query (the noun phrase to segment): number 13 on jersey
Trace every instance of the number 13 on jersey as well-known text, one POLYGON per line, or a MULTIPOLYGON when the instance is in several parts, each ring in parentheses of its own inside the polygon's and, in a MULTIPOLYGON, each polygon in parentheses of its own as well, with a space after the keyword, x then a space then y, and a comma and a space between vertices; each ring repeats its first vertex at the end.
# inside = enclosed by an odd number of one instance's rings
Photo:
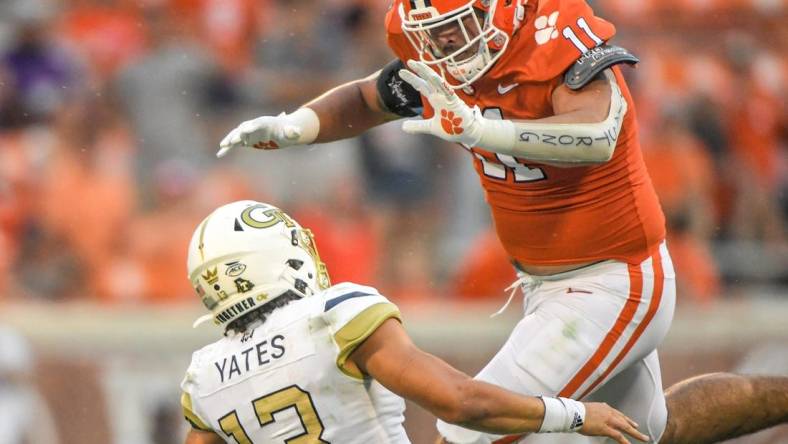
MULTIPOLYGON (((288 444, 329 444, 321 438, 324 428, 322 422, 316 412, 310 394, 299 387, 294 385, 270 394, 267 394, 251 402, 261 428, 276 421, 273 415, 293 407, 299 419, 303 432, 284 440, 288 444)), ((254 444, 241 424, 235 409, 219 420, 220 427, 225 434, 232 437, 240 444, 254 444)))

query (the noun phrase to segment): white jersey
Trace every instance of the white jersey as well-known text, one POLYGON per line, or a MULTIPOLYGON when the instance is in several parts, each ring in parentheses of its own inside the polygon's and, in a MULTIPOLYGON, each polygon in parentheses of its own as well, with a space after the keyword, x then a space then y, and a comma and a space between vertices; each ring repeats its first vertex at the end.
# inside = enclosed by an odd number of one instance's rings
POLYGON ((405 401, 376 382, 345 366, 347 356, 388 318, 399 318, 399 309, 373 288, 349 283, 343 283, 275 310, 262 325, 246 333, 226 337, 195 352, 181 386, 183 393, 181 401, 186 418, 196 428, 215 432, 229 442, 243 444, 309 444, 313 443, 358 444, 381 443, 401 444, 410 442, 403 428, 405 401))

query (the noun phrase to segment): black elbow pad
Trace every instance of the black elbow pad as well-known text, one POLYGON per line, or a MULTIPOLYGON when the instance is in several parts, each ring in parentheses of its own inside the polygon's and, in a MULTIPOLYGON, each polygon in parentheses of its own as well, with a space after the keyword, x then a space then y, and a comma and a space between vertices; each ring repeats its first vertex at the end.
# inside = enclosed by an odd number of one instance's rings
POLYGON ((583 87, 594 79, 606 69, 617 64, 624 63, 633 65, 639 62, 638 58, 622 47, 607 44, 603 44, 587 51, 568 69, 564 76, 564 82, 571 90, 577 90, 583 87))
POLYGON ((387 111, 403 117, 412 117, 420 115, 423 110, 423 106, 420 93, 416 90, 408 83, 401 79, 399 75, 399 70, 406 68, 402 61, 397 59, 387 64, 381 71, 376 84, 380 101, 387 111))

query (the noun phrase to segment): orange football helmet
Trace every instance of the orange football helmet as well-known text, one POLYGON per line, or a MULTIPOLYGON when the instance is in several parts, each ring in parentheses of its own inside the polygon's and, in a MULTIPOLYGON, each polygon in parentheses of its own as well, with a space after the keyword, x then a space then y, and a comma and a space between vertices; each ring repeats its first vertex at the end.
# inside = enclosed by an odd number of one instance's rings
POLYGON ((403 32, 419 54, 420 60, 428 65, 436 67, 451 88, 456 89, 467 87, 482 76, 503 54, 511 38, 521 25, 525 17, 525 6, 529 0, 402 0, 399 9, 403 32), (447 36, 452 36, 447 42, 447 36))

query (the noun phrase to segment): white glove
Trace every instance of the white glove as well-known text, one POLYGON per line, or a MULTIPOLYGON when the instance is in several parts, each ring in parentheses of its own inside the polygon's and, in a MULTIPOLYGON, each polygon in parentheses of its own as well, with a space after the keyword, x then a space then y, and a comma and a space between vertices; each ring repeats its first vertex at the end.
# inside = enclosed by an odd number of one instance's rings
POLYGON ((483 134, 487 119, 482 116, 481 112, 477 106, 471 107, 464 103, 436 72, 421 61, 409 60, 407 64, 411 71, 403 69, 399 71, 400 77, 427 98, 434 111, 434 116, 429 119, 414 119, 403 122, 402 129, 408 134, 432 134, 445 140, 465 144, 472 147, 477 145, 483 134))
POLYGON ((291 114, 282 113, 276 116, 262 116, 242 123, 227 134, 220 144, 220 148, 216 155, 222 157, 233 148, 240 147, 248 147, 266 150, 272 150, 294 145, 302 145, 311 143, 316 139, 319 128, 319 119, 315 112, 309 108, 301 108, 291 114))

